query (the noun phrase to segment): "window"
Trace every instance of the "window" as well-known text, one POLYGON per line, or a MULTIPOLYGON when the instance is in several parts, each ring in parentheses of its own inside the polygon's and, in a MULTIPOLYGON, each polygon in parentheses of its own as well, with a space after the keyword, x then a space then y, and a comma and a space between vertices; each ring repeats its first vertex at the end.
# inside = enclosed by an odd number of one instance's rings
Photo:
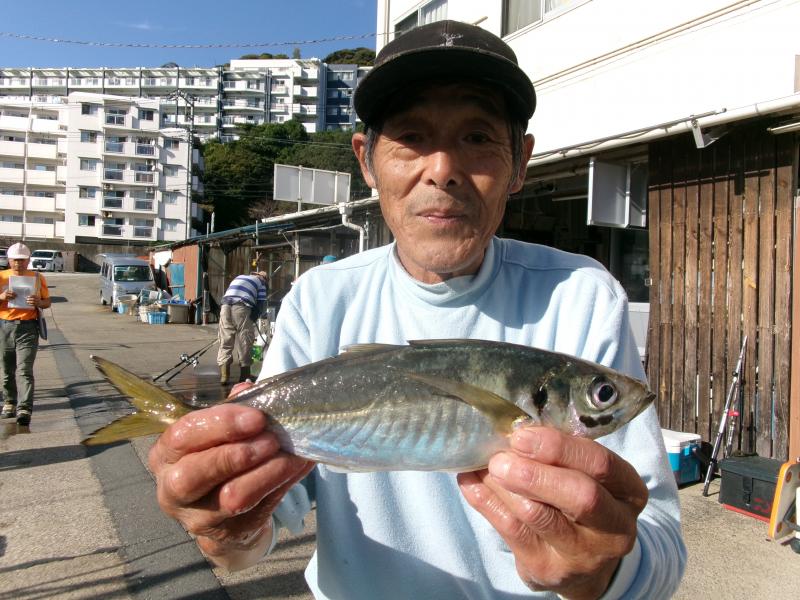
POLYGON ((127 110, 122 108, 108 108, 106 111, 106 115, 105 120, 106 124, 115 125, 125 125, 125 115, 127 114, 127 110))
POLYGON ((574 4, 579 0, 504 0, 503 5, 503 20, 502 35, 507 35, 525 27, 533 23, 540 21, 549 14, 557 11, 572 4, 574 4))
POLYGON ((179 167, 175 165, 164 165, 163 170, 165 176, 177 176, 179 167))
POLYGON ((89 171, 95 171, 96 169, 97 162, 95 159, 81 158, 80 161, 80 170, 89 171))
POLYGON ((164 148, 168 150, 177 150, 180 145, 180 141, 176 139, 170 138, 164 138, 164 148))
POLYGON ((154 110, 139 109, 139 119, 145 121, 154 121, 154 110))
POLYGON ((178 228, 178 221, 175 219, 162 219, 162 230, 165 232, 176 232, 178 228))
POLYGON ((13 169, 24 169, 24 164, 22 163, 6 162, 0 162, 0 168, 13 169))
POLYGON ((395 24, 395 37, 396 37, 418 26, 447 19, 447 0, 434 0, 421 7, 410 15, 395 24))
POLYGON ((178 192, 163 192, 162 196, 162 200, 164 204, 176 204, 178 197, 178 192))
POLYGON ((38 216, 34 216, 29 218, 29 222, 33 223, 42 224, 54 224, 54 218, 50 217, 38 216))
POLYGON ((18 215, 0 214, 0 221, 7 222, 22 222, 23 220, 22 216, 18 215))
POLYGON ((95 226, 95 219, 96 219, 95 215, 83 214, 78 214, 78 226, 91 227, 95 226))
POLYGON ((93 115, 97 114, 98 105, 94 104, 86 103, 82 103, 81 108, 81 114, 86 115, 93 115))
POLYGON ((30 196, 36 197, 51 198, 55 198, 55 192, 45 191, 36 191, 32 193, 29 193, 30 196))
POLYGON ((33 170, 40 171, 55 172, 56 169, 54 165, 36 164, 34 165, 33 166, 33 170))
POLYGON ((0 189, 0 195, 5 196, 20 196, 24 195, 22 190, 6 188, 5 189, 1 188, 0 189))
POLYGON ((95 198, 98 190, 98 188, 93 187, 79 186, 79 198, 95 198))

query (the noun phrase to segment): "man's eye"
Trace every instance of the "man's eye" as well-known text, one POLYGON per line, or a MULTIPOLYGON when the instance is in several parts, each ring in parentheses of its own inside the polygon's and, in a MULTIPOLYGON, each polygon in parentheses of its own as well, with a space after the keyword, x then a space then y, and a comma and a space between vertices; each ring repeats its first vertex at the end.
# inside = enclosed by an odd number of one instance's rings
POLYGON ((423 138, 422 134, 415 132, 407 132, 401 134, 397 137, 398 141, 407 144, 416 144, 421 142, 423 138))
POLYGON ((482 132, 471 132, 466 136, 466 140, 471 143, 481 144, 489 141, 490 139, 488 135, 482 132))

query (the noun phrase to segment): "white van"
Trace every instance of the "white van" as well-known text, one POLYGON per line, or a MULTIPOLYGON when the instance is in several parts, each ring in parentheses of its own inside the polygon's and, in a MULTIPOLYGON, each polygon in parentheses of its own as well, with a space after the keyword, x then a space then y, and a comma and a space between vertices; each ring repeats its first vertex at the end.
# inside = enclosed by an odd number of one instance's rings
POLYGON ((100 281, 100 301, 102 305, 110 304, 113 310, 117 309, 120 296, 131 294, 138 296, 142 290, 156 290, 153 272, 148 262, 132 255, 120 254, 101 254, 100 281))

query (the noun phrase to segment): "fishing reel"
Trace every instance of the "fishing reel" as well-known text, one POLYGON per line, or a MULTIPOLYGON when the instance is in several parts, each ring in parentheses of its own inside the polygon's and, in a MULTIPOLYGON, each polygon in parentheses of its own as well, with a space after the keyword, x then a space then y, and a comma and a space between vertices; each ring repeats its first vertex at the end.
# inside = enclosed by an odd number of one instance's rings
POLYGON ((199 363, 197 356, 186 354, 188 353, 184 353, 180 355, 180 361, 192 366, 195 369, 199 363))

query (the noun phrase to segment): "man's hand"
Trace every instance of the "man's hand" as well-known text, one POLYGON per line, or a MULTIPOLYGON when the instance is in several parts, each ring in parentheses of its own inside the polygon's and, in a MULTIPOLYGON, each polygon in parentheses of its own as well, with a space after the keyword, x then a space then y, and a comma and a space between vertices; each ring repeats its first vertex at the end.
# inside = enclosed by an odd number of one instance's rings
POLYGON ((570 437, 553 429, 542 427, 527 427, 515 431, 511 438, 511 450, 495 455, 485 470, 459 474, 459 485, 467 501, 486 518, 505 540, 515 557, 518 574, 528 586, 535 590, 550 590, 573 599, 594 599, 602 595, 608 586, 621 558, 633 549, 637 531, 637 517, 647 503, 648 491, 635 469, 620 457, 592 440, 570 437))
POLYGON ((149 465, 156 478, 158 502, 165 513, 179 521, 196 539, 201 551, 217 564, 233 570, 250 566, 262 557, 272 539, 272 512, 289 489, 311 471, 315 464, 281 451, 276 437, 265 430, 267 423, 265 415, 257 409, 231 404, 226 404, 188 414, 168 428, 159 438, 149 453, 149 465))

